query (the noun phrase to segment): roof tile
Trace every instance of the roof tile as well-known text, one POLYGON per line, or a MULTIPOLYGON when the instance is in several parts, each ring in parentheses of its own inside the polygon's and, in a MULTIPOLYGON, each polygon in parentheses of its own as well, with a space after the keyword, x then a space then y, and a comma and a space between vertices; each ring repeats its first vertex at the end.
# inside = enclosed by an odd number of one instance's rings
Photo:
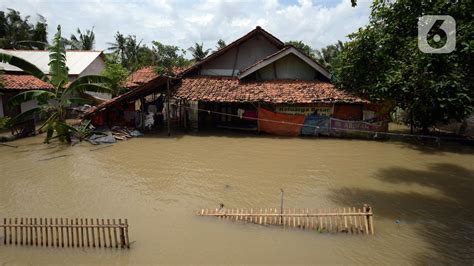
POLYGON ((26 75, 6 74, 2 74, 0 77, 0 88, 10 90, 25 90, 48 89, 53 89, 52 85, 41 80, 31 75, 26 75))
POLYGON ((277 80, 254 82, 244 82, 240 81, 236 78, 222 77, 196 76, 198 77, 183 78, 181 83, 178 87, 175 96, 182 99, 189 100, 211 101, 218 102, 256 102, 279 103, 306 103, 325 102, 332 103, 336 102, 355 103, 362 103, 367 101, 351 94, 340 90, 330 83, 318 81, 288 80, 277 80))
MULTIPOLYGON (((124 86, 128 88, 134 88, 146 83, 147 83, 155 78, 159 76, 159 75, 156 71, 154 66, 149 66, 138 69, 134 72, 130 74, 126 81, 124 86)), ((183 71, 185 69, 181 67, 174 67, 173 70, 173 74, 177 74, 183 71)))

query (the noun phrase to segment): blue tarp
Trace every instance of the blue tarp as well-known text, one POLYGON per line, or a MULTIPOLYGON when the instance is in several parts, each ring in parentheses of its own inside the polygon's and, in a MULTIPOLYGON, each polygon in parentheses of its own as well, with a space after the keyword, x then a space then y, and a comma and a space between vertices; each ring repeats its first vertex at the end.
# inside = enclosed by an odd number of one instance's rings
POLYGON ((319 116, 312 115, 305 117, 304 125, 302 128, 301 133, 302 135, 311 136, 325 135, 328 136, 329 134, 329 125, 330 117, 326 116, 319 116))

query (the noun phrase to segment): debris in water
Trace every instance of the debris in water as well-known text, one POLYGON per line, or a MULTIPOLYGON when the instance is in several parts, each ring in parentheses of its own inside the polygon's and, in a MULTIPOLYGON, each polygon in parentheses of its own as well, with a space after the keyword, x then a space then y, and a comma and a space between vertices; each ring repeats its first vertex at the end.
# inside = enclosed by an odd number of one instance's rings
POLYGON ((18 148, 18 146, 4 143, 0 143, 0 145, 13 148, 18 148))
POLYGON ((108 147, 112 147, 114 145, 108 145, 104 146, 96 148, 90 149, 90 151, 95 151, 103 149, 108 147))
POLYGON ((52 157, 46 158, 38 160, 39 161, 46 161, 50 160, 64 157, 71 156, 71 154, 65 154, 67 155, 63 155, 52 157))

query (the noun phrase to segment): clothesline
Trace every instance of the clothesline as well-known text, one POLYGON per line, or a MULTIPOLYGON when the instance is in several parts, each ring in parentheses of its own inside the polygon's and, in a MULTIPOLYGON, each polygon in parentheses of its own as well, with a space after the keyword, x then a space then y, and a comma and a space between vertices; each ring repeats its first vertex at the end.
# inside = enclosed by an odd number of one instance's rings
MULTIPOLYGON (((251 117, 246 117, 242 117, 251 120, 270 122, 291 125, 314 128, 317 129, 325 129, 337 131, 344 131, 360 133, 366 133, 375 134, 375 136, 380 135, 404 137, 421 138, 435 139, 438 143, 441 139, 450 140, 466 140, 462 138, 450 137, 434 136, 426 135, 419 135, 403 133, 397 133, 377 131, 373 131, 357 129, 352 129, 334 128, 322 126, 318 126, 306 124, 296 123, 278 120, 267 119, 251 117)), ((214 114, 224 115, 233 117, 240 118, 238 115, 199 108, 195 108, 184 106, 185 109, 192 110, 202 112, 206 112, 209 114, 213 113, 214 114)), ((333 117, 328 119, 334 119, 333 117)))

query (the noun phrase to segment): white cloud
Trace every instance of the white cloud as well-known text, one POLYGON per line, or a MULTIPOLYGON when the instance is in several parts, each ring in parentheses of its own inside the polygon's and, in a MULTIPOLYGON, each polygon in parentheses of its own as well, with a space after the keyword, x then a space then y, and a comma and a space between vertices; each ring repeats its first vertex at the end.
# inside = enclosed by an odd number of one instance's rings
POLYGON ((370 11, 370 0, 359 0, 356 8, 351 7, 350 0, 329 0, 318 2, 303 0, 286 5, 282 0, 263 0, 258 3, 251 0, 202 0, 198 1, 142 0, 86 0, 80 1, 58 0, 16 0, 18 1, 0 1, 0 9, 13 8, 20 11, 23 16, 31 15, 34 20, 36 13, 41 14, 47 18, 49 26, 49 38, 53 37, 57 24, 62 24, 63 34, 68 37, 71 33, 75 33, 77 27, 83 29, 95 27, 96 39, 96 49, 107 49, 107 42, 112 42, 115 32, 119 31, 125 34, 134 34, 145 43, 157 40, 163 43, 177 45, 184 48, 190 47, 194 42, 203 42, 206 47, 214 48, 216 42, 220 37, 228 43, 238 38, 259 25, 283 41, 294 40, 302 40, 317 49, 340 40, 345 40, 348 34, 367 24, 370 11))

